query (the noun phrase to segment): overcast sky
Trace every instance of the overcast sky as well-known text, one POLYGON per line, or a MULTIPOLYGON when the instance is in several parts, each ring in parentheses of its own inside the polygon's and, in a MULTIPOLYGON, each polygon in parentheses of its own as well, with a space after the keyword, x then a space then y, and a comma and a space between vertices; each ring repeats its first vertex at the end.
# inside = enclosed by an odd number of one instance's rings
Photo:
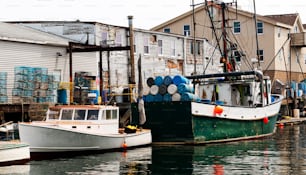
MULTIPOLYGON (((159 24, 179 15, 192 9, 190 5, 193 0, 0 0, 0 21, 50 20, 53 21, 58 20, 62 21, 64 20, 69 21, 78 19, 82 21, 94 21, 109 24, 123 26, 128 26, 127 16, 130 15, 134 16, 133 27, 144 29, 149 29, 159 24)), ((256 6, 256 12, 261 15, 293 13, 299 13, 303 23, 306 23, 306 1, 302 0, 255 0, 256 6)), ((253 0, 238 0, 238 4, 245 10, 253 12, 253 0)), ((195 3, 204 2, 204 0, 195 0, 195 3)), ((226 2, 230 2, 233 0, 223 0, 226 2)))

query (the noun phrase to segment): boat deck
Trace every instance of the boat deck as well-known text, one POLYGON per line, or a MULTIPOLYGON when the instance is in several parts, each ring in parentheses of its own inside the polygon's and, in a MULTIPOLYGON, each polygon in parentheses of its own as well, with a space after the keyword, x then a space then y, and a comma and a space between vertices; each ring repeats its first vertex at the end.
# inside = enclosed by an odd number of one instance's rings
POLYGON ((19 142, 18 140, 15 140, 11 141, 0 141, 0 150, 9 149, 17 148, 22 147, 28 146, 27 144, 19 142))

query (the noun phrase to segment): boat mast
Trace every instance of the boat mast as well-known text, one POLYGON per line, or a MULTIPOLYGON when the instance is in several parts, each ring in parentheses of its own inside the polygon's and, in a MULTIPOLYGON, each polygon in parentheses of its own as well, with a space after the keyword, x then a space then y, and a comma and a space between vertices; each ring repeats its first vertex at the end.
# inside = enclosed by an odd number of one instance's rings
POLYGON ((260 61, 259 57, 260 58, 259 54, 259 50, 258 37, 258 29, 257 22, 256 11, 255 0, 253 0, 254 14, 255 31, 256 39, 256 58, 257 56, 258 67, 260 67, 260 61))
POLYGON ((224 65, 223 66, 223 70, 224 72, 228 72, 227 69, 227 64, 228 60, 227 53, 227 45, 226 34, 227 36, 226 31, 226 25, 225 14, 225 10, 226 6, 224 2, 221 2, 222 16, 222 29, 223 45, 223 56, 222 61, 224 65))
POLYGON ((196 68, 196 54, 195 52, 196 48, 195 50, 196 46, 196 35, 195 31, 196 33, 196 29, 195 14, 195 7, 194 0, 192 0, 192 4, 193 18, 193 49, 194 65, 194 70, 193 74, 195 75, 197 74, 196 71, 197 73, 196 68))

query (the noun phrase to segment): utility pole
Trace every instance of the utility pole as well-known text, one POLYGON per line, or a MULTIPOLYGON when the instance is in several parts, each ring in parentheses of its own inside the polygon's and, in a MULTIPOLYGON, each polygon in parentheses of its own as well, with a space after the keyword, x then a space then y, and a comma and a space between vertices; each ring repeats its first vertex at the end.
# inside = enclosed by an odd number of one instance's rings
POLYGON ((195 14, 195 9, 194 0, 192 0, 193 16, 193 48, 194 64, 194 73, 192 74, 196 75, 197 74, 196 71, 197 73, 196 68, 197 61, 196 58, 196 29, 195 14))
POLYGON ((128 16, 129 32, 129 37, 130 49, 130 53, 131 73, 130 82, 128 83, 132 84, 135 84, 135 66, 134 62, 135 64, 134 57, 134 41, 133 24, 133 16, 128 16))

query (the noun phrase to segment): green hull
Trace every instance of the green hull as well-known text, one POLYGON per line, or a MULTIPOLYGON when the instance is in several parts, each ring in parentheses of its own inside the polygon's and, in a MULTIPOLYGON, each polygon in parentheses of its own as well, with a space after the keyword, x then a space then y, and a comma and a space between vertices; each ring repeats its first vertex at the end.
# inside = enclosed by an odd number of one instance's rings
MULTIPOLYGON (((275 125, 278 116, 269 116, 269 123, 264 123, 262 119, 254 120, 237 120, 213 117, 201 116, 193 116, 191 112, 191 102, 152 102, 150 103, 145 103, 146 118, 146 122, 142 127, 151 129, 153 142, 168 143, 189 144, 197 144, 213 142, 221 142, 256 138, 266 136, 274 133, 275 125)), ((132 104, 132 109, 133 123, 138 123, 139 119, 138 114, 137 104, 132 104)))

